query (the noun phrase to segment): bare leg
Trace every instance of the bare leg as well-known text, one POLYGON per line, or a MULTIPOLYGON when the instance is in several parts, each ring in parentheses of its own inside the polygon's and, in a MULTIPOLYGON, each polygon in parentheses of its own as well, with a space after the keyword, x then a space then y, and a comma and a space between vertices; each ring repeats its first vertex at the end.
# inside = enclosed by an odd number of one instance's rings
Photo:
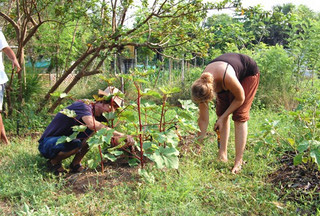
MULTIPOLYGON (((62 162, 62 160, 63 160, 71 156, 72 155, 77 154, 75 153, 79 152, 79 148, 75 148, 77 149, 73 149, 72 151, 66 152, 59 152, 56 157, 50 160, 51 164, 54 165, 55 165, 62 162)), ((58 169, 58 171, 62 171, 64 170, 62 166, 61 168, 58 169)))
POLYGON ((2 118, 2 112, 0 112, 0 137, 2 141, 6 144, 10 144, 8 140, 6 135, 4 126, 2 118))
MULTIPOLYGON (((81 150, 77 152, 71 164, 74 166, 81 163, 81 161, 85 155, 89 150, 89 147, 87 143, 85 141, 82 145, 82 146, 81 150)), ((79 171, 81 171, 80 169, 79 171)))
POLYGON ((241 170, 241 166, 243 161, 243 155, 245 148, 246 144, 247 136, 248 131, 247 122, 236 122, 236 121, 234 122, 235 128, 235 145, 236 153, 235 162, 234 166, 232 170, 232 173, 236 174, 237 173, 241 170))
POLYGON ((220 147, 218 155, 218 159, 224 162, 226 162, 228 161, 227 152, 227 148, 228 142, 230 131, 230 117, 228 117, 226 123, 225 121, 222 128, 219 128, 221 138, 220 141, 220 147))

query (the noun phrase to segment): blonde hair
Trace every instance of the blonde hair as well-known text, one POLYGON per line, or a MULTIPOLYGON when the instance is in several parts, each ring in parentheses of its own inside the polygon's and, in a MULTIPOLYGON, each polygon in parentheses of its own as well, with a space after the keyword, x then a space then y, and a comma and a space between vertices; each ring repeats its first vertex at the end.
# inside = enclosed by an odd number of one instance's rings
POLYGON ((214 79, 211 73, 207 72, 203 73, 202 73, 201 77, 194 82, 191 88, 191 90, 192 100, 197 103, 209 102, 210 101, 215 97, 214 88, 214 79))

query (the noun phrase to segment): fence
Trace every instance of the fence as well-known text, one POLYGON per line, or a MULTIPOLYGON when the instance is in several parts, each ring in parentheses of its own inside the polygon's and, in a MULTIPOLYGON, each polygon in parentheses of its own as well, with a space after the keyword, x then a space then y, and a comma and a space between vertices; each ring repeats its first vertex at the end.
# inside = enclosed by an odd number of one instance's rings
MULTIPOLYGON (((43 83, 43 84, 47 86, 51 86, 55 84, 57 80, 57 75, 55 74, 39 74, 40 79, 43 83)), ((70 84, 75 77, 77 75, 73 74, 69 74, 63 82, 64 85, 66 85, 70 84)))

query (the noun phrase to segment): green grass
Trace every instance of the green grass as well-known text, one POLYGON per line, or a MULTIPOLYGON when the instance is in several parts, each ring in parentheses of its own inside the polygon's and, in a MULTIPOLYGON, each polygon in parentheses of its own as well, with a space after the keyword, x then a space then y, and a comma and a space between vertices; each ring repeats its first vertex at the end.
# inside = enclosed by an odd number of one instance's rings
POLYGON ((281 117, 266 111, 253 111, 249 126, 249 134, 248 143, 244 158, 247 163, 240 174, 232 175, 230 171, 233 165, 234 153, 234 140, 232 136, 229 145, 229 163, 221 163, 216 160, 217 146, 214 137, 208 138, 204 144, 200 154, 188 153, 182 156, 180 160, 180 166, 178 170, 165 169, 160 171, 148 163, 147 171, 154 176, 154 182, 149 182, 138 175, 137 168, 125 168, 119 169, 108 167, 104 173, 90 173, 91 183, 83 184, 84 192, 75 192, 67 179, 55 177, 45 169, 46 160, 39 155, 37 148, 37 139, 11 137, 11 146, 0 145, 0 215, 193 215, 296 215, 297 209, 307 209, 310 204, 306 202, 301 204, 293 202, 287 202, 278 196, 277 189, 267 182, 267 176, 279 167, 278 160, 281 152, 271 152, 266 148, 262 148, 256 153, 254 149, 261 125, 265 118, 277 119, 281 117), (124 172, 129 170, 131 176, 123 178, 124 172))

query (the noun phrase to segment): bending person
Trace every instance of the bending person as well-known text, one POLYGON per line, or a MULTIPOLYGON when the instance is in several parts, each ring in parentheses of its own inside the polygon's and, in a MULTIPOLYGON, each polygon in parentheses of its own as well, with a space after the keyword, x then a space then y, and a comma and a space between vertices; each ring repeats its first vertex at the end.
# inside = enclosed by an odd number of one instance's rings
MULTIPOLYGON (((55 175, 66 172, 62 165, 62 160, 75 155, 70 165, 70 171, 73 173, 84 171, 84 167, 81 165, 81 161, 89 149, 89 147, 86 141, 95 130, 99 130, 103 128, 109 128, 98 120, 104 112, 114 112, 115 110, 123 105, 123 99, 117 96, 112 96, 108 101, 104 100, 98 101, 93 104, 87 104, 82 101, 77 101, 66 108, 72 110, 77 114, 76 118, 78 121, 63 114, 59 112, 47 127, 40 139, 38 148, 42 156, 48 159, 47 165, 51 171, 53 171, 55 175), (87 126, 86 132, 81 132, 75 139, 65 143, 56 144, 57 140, 62 136, 69 136, 73 133, 72 126, 80 125, 79 121, 87 126)), ((127 146, 132 146, 134 142, 133 138, 114 130, 113 137, 117 138, 125 136, 127 146)), ((99 90, 100 97, 112 95, 120 91, 114 87, 109 87, 103 91, 99 90)))
POLYGON ((206 134, 209 121, 209 115, 208 102, 212 100, 216 97, 216 113, 218 118, 214 126, 214 130, 219 130, 221 136, 218 157, 221 161, 225 162, 228 160, 227 153, 227 147, 230 130, 230 114, 232 114, 232 118, 234 122, 235 132, 235 149, 236 154, 234 166, 231 173, 237 173, 241 170, 241 166, 243 162, 243 155, 246 144, 248 129, 247 122, 249 119, 249 112, 259 84, 260 74, 259 69, 255 61, 246 55, 235 53, 227 53, 218 57, 209 63, 204 70, 200 78, 193 83, 191 91, 192 91, 192 99, 199 104, 199 115, 198 124, 200 129, 199 136, 201 141, 206 134))

